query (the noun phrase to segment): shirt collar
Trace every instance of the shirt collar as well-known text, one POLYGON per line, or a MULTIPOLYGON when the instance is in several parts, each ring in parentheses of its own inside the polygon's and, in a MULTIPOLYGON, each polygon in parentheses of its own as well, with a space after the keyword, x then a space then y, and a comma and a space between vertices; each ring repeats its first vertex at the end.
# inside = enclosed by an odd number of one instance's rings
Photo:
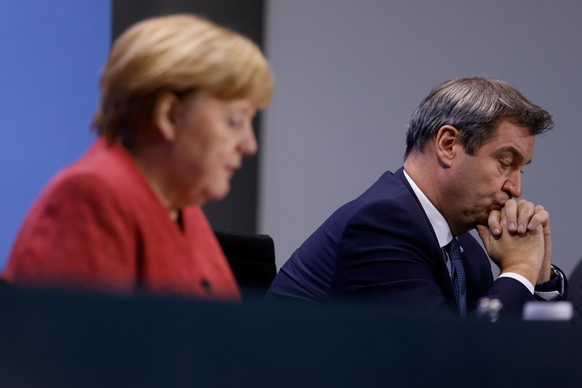
POLYGON ((408 174, 403 170, 405 177, 412 188, 429 220, 437 238, 440 247, 443 248, 452 240, 453 236, 449 226, 442 214, 441 214, 420 189, 408 174))

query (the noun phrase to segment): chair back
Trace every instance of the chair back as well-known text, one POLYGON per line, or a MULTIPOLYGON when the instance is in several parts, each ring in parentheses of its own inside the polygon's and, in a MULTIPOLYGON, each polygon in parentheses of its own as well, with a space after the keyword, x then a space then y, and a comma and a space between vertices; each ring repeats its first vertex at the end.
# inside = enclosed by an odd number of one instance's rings
POLYGON ((215 229, 214 231, 236 278, 242 293, 243 300, 256 299, 263 299, 276 274, 276 269, 274 245, 273 239, 268 235, 238 232, 224 229, 215 229))
POLYGON ((567 299, 573 304, 577 321, 582 322, 582 260, 580 260, 569 277, 568 280, 568 294, 567 299))

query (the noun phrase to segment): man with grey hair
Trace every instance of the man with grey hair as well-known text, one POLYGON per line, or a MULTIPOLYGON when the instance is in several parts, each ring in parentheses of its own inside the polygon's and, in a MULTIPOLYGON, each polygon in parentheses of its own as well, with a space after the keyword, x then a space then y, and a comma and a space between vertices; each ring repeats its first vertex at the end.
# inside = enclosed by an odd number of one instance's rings
POLYGON ((450 80, 434 88, 414 112, 408 126, 404 166, 394 173, 388 171, 362 195, 340 208, 325 221, 291 257, 279 272, 268 293, 267 300, 286 299, 320 302, 343 300, 389 304, 435 313, 452 312, 461 316, 474 311, 485 298, 498 301, 504 315, 519 314, 525 302, 537 299, 560 299, 566 295, 566 280, 563 273, 551 264, 550 214, 543 207, 523 199, 517 200, 522 190, 522 168, 531 162, 535 136, 553 128, 551 114, 528 101, 517 89, 502 81, 477 77, 466 77, 450 80), (500 275, 494 279, 488 256, 499 266, 500 275), (469 232, 474 229, 480 234, 482 247, 469 232))

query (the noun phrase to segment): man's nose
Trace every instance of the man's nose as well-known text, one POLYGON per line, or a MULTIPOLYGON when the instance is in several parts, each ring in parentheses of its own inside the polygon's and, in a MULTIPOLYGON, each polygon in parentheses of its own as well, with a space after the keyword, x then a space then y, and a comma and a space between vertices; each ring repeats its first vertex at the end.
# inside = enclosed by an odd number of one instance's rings
POLYGON ((508 193, 512 197, 520 197, 522 192, 522 175, 520 170, 515 170, 517 171, 512 172, 505 182, 503 188, 504 191, 508 193))

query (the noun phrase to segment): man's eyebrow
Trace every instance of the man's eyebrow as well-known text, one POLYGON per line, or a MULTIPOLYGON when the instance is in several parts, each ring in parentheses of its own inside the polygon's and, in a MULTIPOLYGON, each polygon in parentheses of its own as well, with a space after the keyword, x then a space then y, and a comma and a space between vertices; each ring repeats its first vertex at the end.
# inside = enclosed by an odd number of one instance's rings
MULTIPOLYGON (((508 146, 500 149, 499 150, 498 154, 505 153, 511 153, 513 157, 519 161, 523 161, 524 157, 518 149, 513 146, 508 146)), ((532 161, 531 159, 523 164, 528 165, 533 162, 532 161)))

